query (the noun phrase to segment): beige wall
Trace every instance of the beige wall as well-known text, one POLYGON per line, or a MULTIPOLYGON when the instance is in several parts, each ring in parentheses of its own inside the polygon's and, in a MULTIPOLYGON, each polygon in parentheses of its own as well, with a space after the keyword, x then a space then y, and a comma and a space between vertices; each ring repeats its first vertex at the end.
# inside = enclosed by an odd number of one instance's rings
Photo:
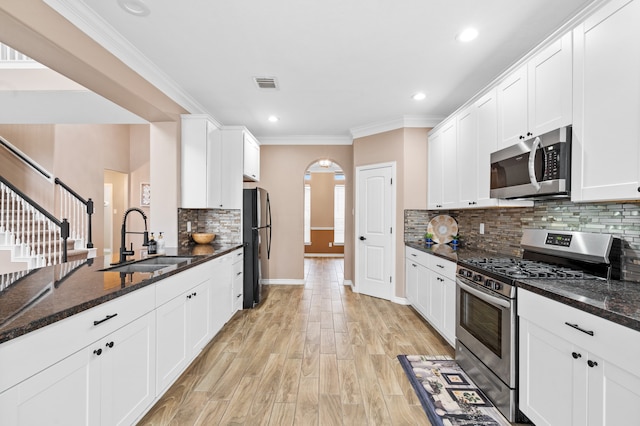
POLYGON ((272 207, 274 234, 270 264, 269 280, 302 280, 304 276, 304 245, 303 222, 304 194, 304 174, 310 165, 320 159, 327 158, 338 164, 345 171, 346 203, 345 280, 352 280, 354 263, 353 250, 353 146, 300 146, 262 145, 261 150, 261 180, 258 186, 269 190, 272 207))
POLYGON ((311 187, 311 227, 334 227, 334 188, 335 184, 334 173, 311 173, 311 179, 307 182, 311 187))
POLYGON ((395 297, 405 297, 404 256, 404 210, 409 206, 421 206, 412 208, 426 208, 426 142, 428 129, 398 129, 361 138, 355 139, 353 145, 354 167, 391 162, 396 162, 396 188, 395 235, 395 297))

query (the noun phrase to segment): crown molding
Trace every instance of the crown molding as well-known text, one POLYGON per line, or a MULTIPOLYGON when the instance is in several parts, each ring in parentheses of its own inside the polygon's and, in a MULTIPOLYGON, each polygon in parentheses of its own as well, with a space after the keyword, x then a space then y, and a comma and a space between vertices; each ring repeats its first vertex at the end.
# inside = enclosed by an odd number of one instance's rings
POLYGON ((385 121, 373 123, 352 128, 350 131, 353 139, 360 138, 398 129, 403 128, 428 128, 433 127, 440 123, 444 117, 436 116, 403 116, 385 121))
POLYGON ((347 136, 335 136, 313 135, 295 135, 293 136, 257 137, 260 145, 352 145, 353 142, 351 137, 347 136))
MULTIPOLYGON (((207 114, 205 108, 201 105, 174 81, 101 17, 82 2, 70 2, 63 0, 42 0, 48 5, 133 70, 165 94, 175 102, 193 114, 207 114)), ((212 117, 212 121, 220 128, 220 123, 212 117)))

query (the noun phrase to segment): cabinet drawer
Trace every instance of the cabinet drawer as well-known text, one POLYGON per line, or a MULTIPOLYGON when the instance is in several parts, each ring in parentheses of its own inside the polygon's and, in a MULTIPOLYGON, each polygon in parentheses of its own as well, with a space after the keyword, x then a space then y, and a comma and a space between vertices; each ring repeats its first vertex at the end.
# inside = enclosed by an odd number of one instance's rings
POLYGON ((155 308, 154 287, 151 285, 120 297, 7 342, 0 345, 0 392, 22 381, 66 357, 74 353, 151 311, 155 308))
POLYGON ((242 264, 244 251, 243 249, 239 249, 230 253, 231 256, 233 260, 231 261, 235 264, 238 263, 242 264))
POLYGON ((432 270, 442 275, 446 278, 453 280, 455 280, 456 267, 456 263, 444 259, 440 257, 431 254, 428 258, 428 262, 427 267, 432 270))
POLYGON ((211 262, 216 262, 214 260, 191 268, 172 276, 166 278, 158 282, 155 287, 156 291, 156 306, 159 306, 171 300, 180 295, 204 280, 211 274, 207 273, 212 266, 211 262))
POLYGON ((638 354, 640 354, 640 332, 628 328, 586 312, 531 292, 518 288, 518 315, 527 319, 538 326, 586 350, 591 353, 602 357, 635 374, 640 376, 640 366, 637 362, 638 354), (594 334, 591 335, 579 330, 576 327, 594 334))
POLYGON ((405 247, 406 258, 412 261, 420 264, 426 267, 428 266, 428 258, 433 256, 419 250, 409 247, 405 247))

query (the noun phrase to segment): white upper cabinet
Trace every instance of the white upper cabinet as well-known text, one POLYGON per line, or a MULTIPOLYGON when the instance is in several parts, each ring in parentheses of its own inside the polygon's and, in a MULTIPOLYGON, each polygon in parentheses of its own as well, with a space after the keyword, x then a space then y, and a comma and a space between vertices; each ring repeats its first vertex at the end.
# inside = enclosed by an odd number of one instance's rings
POLYGON ((182 115, 181 189, 182 199, 181 208, 213 208, 242 209, 243 155, 243 145, 241 140, 237 144, 223 137, 223 132, 204 115, 182 115))
POLYGON ((498 150, 516 144, 520 141, 555 129, 559 127, 571 124, 572 117, 571 113, 572 87, 571 83, 572 61, 572 34, 568 33, 542 50, 527 62, 504 79, 497 87, 498 105, 498 150))
POLYGON ((244 149, 244 163, 243 172, 245 180, 252 181, 260 181, 260 146, 257 140, 247 131, 243 133, 244 149))
POLYGON ((527 66, 522 66, 517 70, 506 78, 497 88, 499 112, 498 120, 499 128, 499 149, 513 145, 528 136, 528 129, 527 72, 527 66))
POLYGON ((569 32, 534 56, 528 63, 528 103, 528 131, 537 136, 572 123, 572 34, 569 32))
POLYGON ((441 129, 429 137, 428 144, 428 209, 441 209, 452 208, 458 204, 458 197, 457 154, 456 150, 457 138, 457 123, 455 117, 443 125, 441 129))
POLYGON ((428 141, 428 205, 428 209, 438 209, 443 207, 442 195, 443 193, 442 183, 443 177, 443 144, 442 131, 438 130, 429 136, 428 141))
POLYGON ((457 115, 458 125, 457 158, 457 163, 459 167, 459 174, 458 178, 459 188, 459 200, 461 204, 471 206, 477 204, 479 182, 477 180, 480 161, 477 155, 478 142, 477 127, 477 113, 475 105, 471 105, 457 115))
POLYGON ((574 30, 574 121, 572 145, 572 201, 625 200, 640 198, 640 27, 640 1, 614 0, 605 5, 574 30))

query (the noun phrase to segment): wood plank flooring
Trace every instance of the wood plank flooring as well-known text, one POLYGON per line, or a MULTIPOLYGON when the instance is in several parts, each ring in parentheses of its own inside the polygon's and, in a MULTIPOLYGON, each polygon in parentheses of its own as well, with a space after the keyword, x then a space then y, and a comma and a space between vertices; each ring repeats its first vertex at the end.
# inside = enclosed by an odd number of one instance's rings
POLYGON ((141 425, 430 425, 396 357, 400 354, 454 355, 453 349, 409 307, 355 293, 343 284, 342 259, 310 258, 305 260, 306 286, 269 286, 267 297, 257 309, 238 312, 203 351, 187 370, 141 421, 141 425))

